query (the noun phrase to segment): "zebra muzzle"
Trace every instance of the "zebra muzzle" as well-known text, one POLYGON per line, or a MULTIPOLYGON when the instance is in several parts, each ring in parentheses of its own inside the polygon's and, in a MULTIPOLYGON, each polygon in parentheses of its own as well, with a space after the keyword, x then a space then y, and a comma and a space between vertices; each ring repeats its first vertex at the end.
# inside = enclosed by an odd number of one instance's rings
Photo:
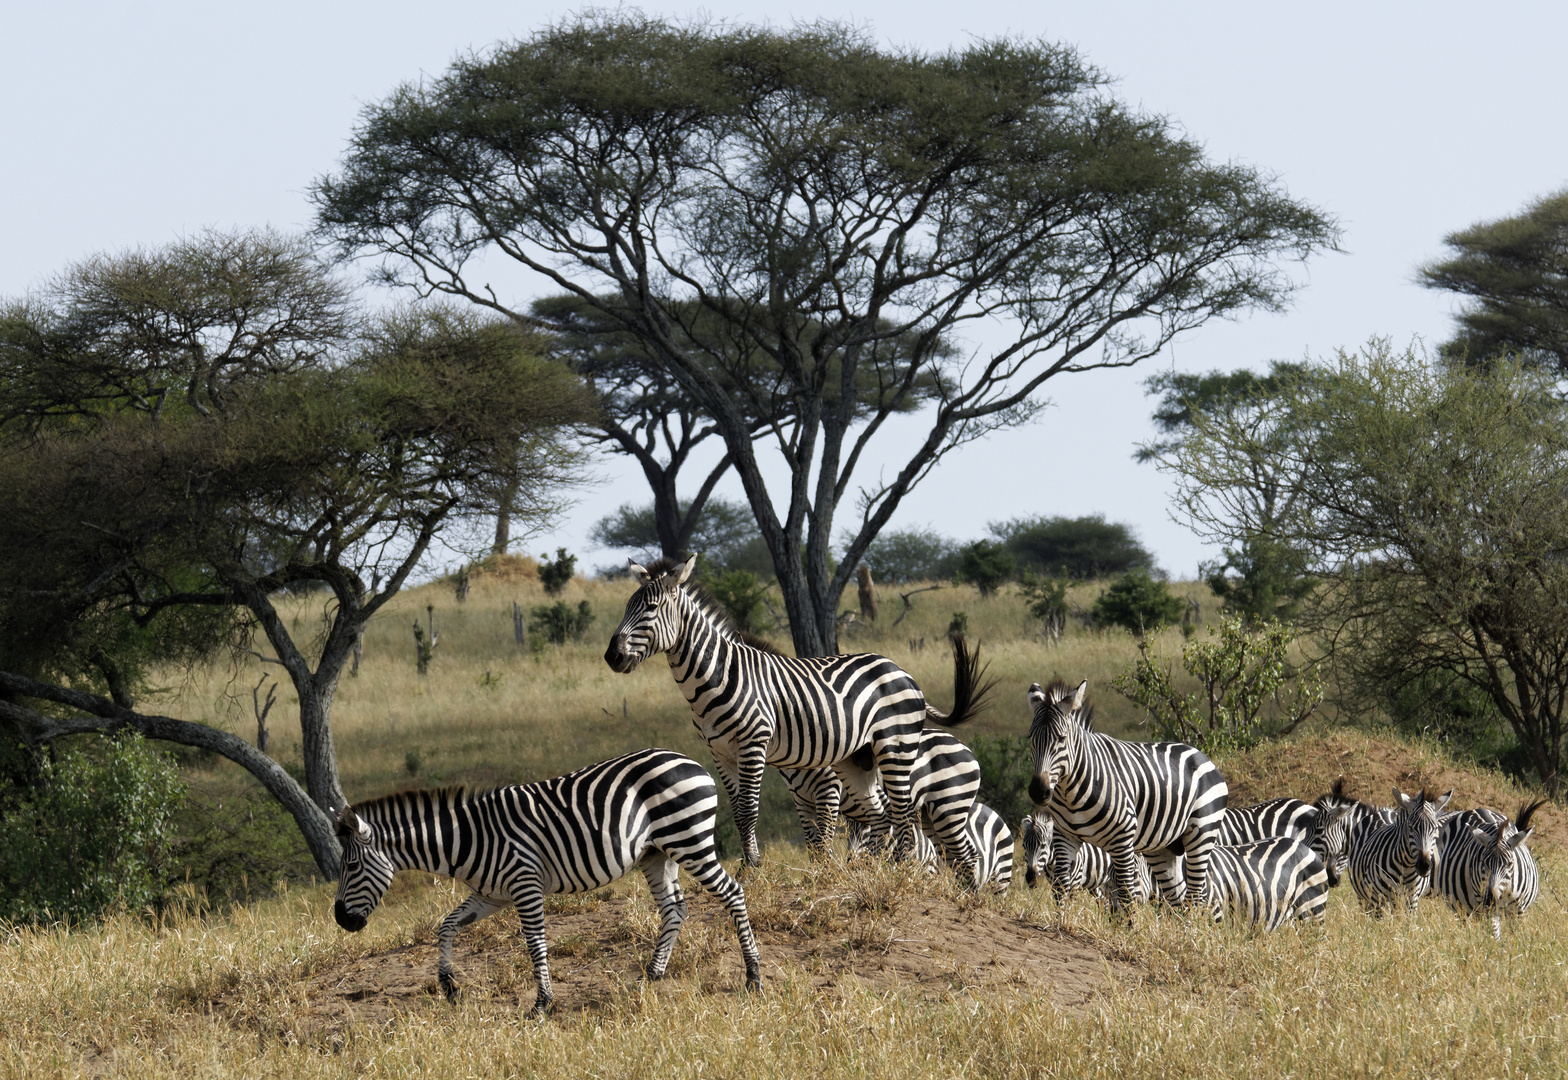
POLYGON ((349 932, 357 932, 363 929, 367 922, 366 916, 349 912, 342 900, 337 900, 334 907, 334 919, 341 928, 349 932))
POLYGON ((1035 806, 1045 806, 1048 802, 1050 794, 1049 787, 1037 776, 1031 780, 1028 788, 1029 796, 1035 806))

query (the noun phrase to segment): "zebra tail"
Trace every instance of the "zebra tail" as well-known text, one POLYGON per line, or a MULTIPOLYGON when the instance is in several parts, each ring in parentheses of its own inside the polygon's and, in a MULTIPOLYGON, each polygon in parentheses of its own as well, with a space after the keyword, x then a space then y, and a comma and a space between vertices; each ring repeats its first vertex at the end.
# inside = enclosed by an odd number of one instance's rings
POLYGON ((990 707, 988 696, 997 684, 997 679, 982 681, 990 664, 980 665, 978 645, 972 653, 963 634, 954 634, 951 638, 954 652, 955 668, 955 683, 954 706, 950 712, 944 713, 926 704, 926 718, 949 727, 966 722, 990 707))

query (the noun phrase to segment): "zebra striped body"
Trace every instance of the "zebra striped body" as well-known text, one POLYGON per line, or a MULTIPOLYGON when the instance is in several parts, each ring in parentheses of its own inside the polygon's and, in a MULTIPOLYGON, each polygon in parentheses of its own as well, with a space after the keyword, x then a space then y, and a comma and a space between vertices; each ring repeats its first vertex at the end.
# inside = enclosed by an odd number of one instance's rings
POLYGON ((1452 791, 1438 800, 1424 791, 1408 797, 1396 789, 1395 821, 1366 829, 1352 836, 1349 853, 1349 877, 1364 909, 1371 913, 1379 913, 1386 907, 1402 904, 1413 911, 1421 896, 1429 889, 1437 855, 1436 838, 1439 814, 1452 796, 1452 791))
MULTIPOLYGON (((948 732, 926 729, 920 733, 918 756, 911 770, 910 793, 922 832, 939 846, 945 858, 958 869, 980 854, 966 851, 965 840, 972 846, 974 839, 970 831, 971 810, 981 782, 980 766, 969 748, 948 732)), ((834 812, 841 806, 859 843, 851 846, 879 852, 891 830, 888 801, 875 773, 861 771, 853 760, 833 769, 784 770, 810 849, 814 832, 819 838, 814 850, 823 851, 831 837, 834 812), (838 781, 840 773, 856 776, 856 782, 847 789, 838 781)))
POLYGON ((1084 682, 1075 691, 1057 679, 1047 691, 1035 684, 1028 693, 1034 712, 1030 733, 1034 775, 1028 791, 1037 811, 1050 814, 1057 831, 1105 849, 1112 859, 1114 887, 1111 897, 1113 908, 1130 904, 1137 882, 1137 855, 1144 855, 1163 896, 1172 903, 1209 904, 1208 863, 1227 803, 1228 787, 1213 763, 1197 749, 1182 743, 1133 743, 1092 732, 1084 682))
POLYGON ((1218 842, 1224 846, 1236 846, 1275 837, 1291 837, 1309 841, 1314 831, 1313 820, 1318 814, 1312 805, 1293 798, 1276 798, 1246 807, 1228 807, 1220 822, 1218 842))
POLYGON ((1313 804, 1319 815, 1311 824, 1309 842, 1325 865, 1330 886, 1336 887, 1348 871, 1350 849, 1372 830, 1393 823, 1396 815, 1392 809, 1376 807, 1346 795, 1342 778, 1336 781, 1331 792, 1322 796, 1313 804))
POLYGON ((1232 916, 1271 932, 1291 918, 1323 921, 1328 887, 1326 867, 1316 853, 1301 839, 1290 836, 1275 836, 1243 844, 1216 846, 1211 853, 1210 880, 1216 903, 1232 916))
POLYGON ((713 844, 718 791, 711 777, 689 756, 651 748, 593 765, 557 778, 482 792, 453 789, 408 792, 367 802, 340 812, 337 831, 343 843, 343 868, 333 915, 349 932, 361 929, 400 869, 416 869, 449 876, 470 886, 473 894, 442 921, 438 930, 440 983, 450 998, 455 992, 450 953, 458 929, 515 905, 539 985, 534 1013, 543 1013, 553 1000, 544 936, 543 895, 589 891, 613 883, 635 866, 641 867, 661 914, 660 935, 646 974, 651 980, 663 976, 686 909, 677 874, 683 868, 723 903, 733 918, 745 960, 749 990, 761 987, 759 956, 741 886, 719 865, 713 844))
MULTIPOLYGON (((1080 843, 1074 838, 1057 831, 1049 815, 1027 815, 1022 819, 1020 831, 1026 881, 1032 889, 1042 875, 1057 892, 1068 893, 1082 887, 1098 897, 1106 897, 1113 886, 1111 858, 1106 851, 1092 844, 1080 843)), ((1145 901, 1153 898, 1154 888, 1147 862, 1140 856, 1137 860, 1137 878, 1133 895, 1134 900, 1145 901)))
POLYGON ((973 804, 967 826, 978 853, 978 864, 974 883, 976 887, 990 885, 998 891, 1005 891, 1009 888, 1013 874, 1014 837, 1003 817, 986 804, 976 800, 973 804))
POLYGON ((1520 917, 1533 903, 1539 893, 1539 870, 1526 844, 1533 830, 1529 824, 1534 812, 1545 803, 1540 801, 1522 807, 1512 824, 1494 810, 1477 809, 1450 816, 1439 828, 1439 856, 1434 887, 1460 914, 1488 913, 1494 938, 1501 939, 1501 916, 1520 917))
MULTIPOLYGON (((985 688, 976 691, 967 649, 955 642, 957 703, 951 716, 930 708, 913 678, 887 658, 869 654, 796 658, 747 644, 707 602, 685 587, 696 558, 670 568, 632 568, 642 585, 628 601, 625 614, 604 655, 611 669, 628 674, 652 654, 666 652, 674 678, 693 710, 695 726, 711 749, 721 778, 730 797, 747 865, 761 864, 756 834, 761 779, 767 764, 788 768, 834 767, 845 786, 864 786, 864 778, 873 771, 884 787, 898 838, 897 856, 906 857, 913 851, 916 823, 909 787, 925 719, 959 723, 972 714, 985 688), (854 755, 861 756, 858 770, 844 765, 854 755)), ((870 803, 869 790, 856 792, 870 803)))

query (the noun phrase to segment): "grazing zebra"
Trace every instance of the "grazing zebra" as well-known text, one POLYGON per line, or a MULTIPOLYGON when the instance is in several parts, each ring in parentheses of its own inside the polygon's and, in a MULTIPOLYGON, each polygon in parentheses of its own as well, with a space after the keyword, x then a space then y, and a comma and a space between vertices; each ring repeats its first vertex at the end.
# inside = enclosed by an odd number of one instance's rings
POLYGON ((1110 898, 1114 909, 1131 904, 1137 880, 1137 854, 1144 855, 1163 896, 1172 903, 1209 904, 1208 863, 1228 797, 1228 785, 1210 760, 1197 749, 1182 743, 1132 743, 1092 731, 1092 711, 1085 706, 1087 681, 1072 689, 1058 678, 1047 690, 1032 684, 1028 695, 1034 712, 1030 733, 1034 775, 1028 791, 1038 813, 1049 813, 1058 831, 1105 849, 1112 859, 1114 887, 1110 898), (1185 855, 1179 868, 1178 851, 1185 855))
POLYGON ((1276 798, 1246 807, 1228 807, 1220 822, 1219 843, 1226 846, 1235 846, 1279 836, 1310 840, 1314 830, 1314 819, 1318 813, 1312 805, 1293 798, 1276 798))
POLYGON ((1539 893, 1539 872, 1532 854, 1525 845, 1533 831, 1529 821, 1544 799, 1522 806, 1512 824, 1495 811, 1478 809, 1454 815, 1440 827, 1438 868, 1434 887, 1460 914, 1471 915, 1483 910, 1489 915, 1494 939, 1501 939, 1501 916, 1521 917, 1539 893))
MULTIPOLYGON (((655 653, 666 652, 674 679, 692 707, 695 726, 708 743, 731 802, 747 866, 761 864, 756 831, 761 780, 766 765, 793 768, 833 766, 844 784, 862 786, 873 771, 884 786, 898 838, 896 853, 901 859, 913 852, 916 817, 910 795, 910 773, 918 755, 920 732, 926 719, 957 725, 977 713, 990 684, 979 686, 980 668, 961 639, 955 639, 955 707, 948 715, 930 706, 912 677, 887 658, 870 654, 793 658, 746 644, 712 600, 688 585, 696 556, 681 564, 655 563, 650 569, 630 564, 640 586, 627 603, 625 613, 604 654, 611 669, 627 674, 655 653)), ((869 802, 870 791, 855 792, 869 802)))
MULTIPOLYGON (((1068 893, 1082 887, 1098 897, 1105 897, 1112 885, 1110 856, 1105 850, 1092 844, 1082 843, 1057 831, 1049 815, 1025 815, 1021 822, 1020 835, 1027 884, 1033 889, 1042 875, 1057 892, 1068 893)), ((1140 855, 1137 859, 1137 878, 1133 898, 1143 902, 1153 897, 1154 887, 1147 863, 1140 855)))
POLYGON ((742 888, 719 864, 713 843, 718 790, 711 777, 693 759, 672 751, 648 748, 555 778, 479 792, 456 788, 395 794, 342 810, 336 820, 343 847, 342 873, 333 914, 338 924, 352 933, 362 929, 399 869, 417 869, 450 876, 474 890, 438 927, 440 984, 450 999, 456 994, 450 954, 457 930, 515 904, 538 984, 534 1015, 543 1014, 553 1000, 544 933, 543 894, 578 893, 608 885, 639 865, 661 912, 660 935, 646 972, 648 979, 662 978, 686 910, 677 875, 683 868, 723 903, 733 918, 745 961, 747 989, 761 988, 759 955, 742 888))
POLYGON ((1352 837, 1349 855, 1349 877, 1365 911, 1376 914, 1402 900, 1410 910, 1414 910, 1420 898, 1429 889, 1437 854, 1436 839, 1439 815, 1452 796, 1452 791, 1438 799, 1423 790, 1417 796, 1407 796, 1397 789, 1394 822, 1366 829, 1352 837))
MULTIPOLYGON (((980 765, 970 749, 948 732, 926 729, 920 735, 918 755, 910 773, 910 794, 922 831, 940 846, 945 857, 959 867, 967 863, 963 839, 969 832, 970 812, 981 783, 980 765)), ((875 773, 866 773, 846 789, 838 780, 839 772, 859 773, 854 761, 841 764, 837 773, 834 769, 782 770, 790 787, 809 847, 813 847, 812 834, 816 832, 820 851, 831 838, 831 824, 840 805, 860 841, 855 848, 880 851, 892 828, 885 793, 875 773)))
POLYGON ((1326 866, 1306 842, 1293 836, 1275 836, 1238 845, 1216 846, 1211 852, 1210 879, 1215 905, 1251 924, 1271 932, 1291 917, 1323 922, 1328 887, 1326 866))

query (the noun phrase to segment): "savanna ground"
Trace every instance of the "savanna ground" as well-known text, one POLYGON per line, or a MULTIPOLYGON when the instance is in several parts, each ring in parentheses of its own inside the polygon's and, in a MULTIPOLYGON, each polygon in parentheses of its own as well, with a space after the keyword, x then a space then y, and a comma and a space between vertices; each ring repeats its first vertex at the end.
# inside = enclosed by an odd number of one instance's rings
MULTIPOLYGON (((360 935, 343 934, 331 920, 331 887, 295 879, 257 900, 217 911, 194 895, 157 915, 122 913, 95 927, 9 930, 0 949, 0 1074, 22 1076, 518 1076, 538 1073, 603 1076, 1168 1076, 1202 1072, 1265 1076, 1562 1076, 1568 1069, 1568 978, 1563 893, 1568 822, 1557 807, 1542 811, 1532 845, 1543 867, 1543 898, 1495 943, 1485 922, 1464 922, 1432 900, 1411 917, 1367 918, 1344 886, 1331 897, 1326 923, 1259 935, 1148 907, 1127 927, 1084 896, 1060 903, 1046 890, 967 895, 949 877, 878 864, 807 861, 784 787, 773 776, 765 790, 763 870, 744 879, 768 982, 762 994, 746 994, 733 928, 718 905, 687 881, 691 912, 663 983, 640 982, 658 920, 639 874, 589 896, 554 898, 546 909, 556 1010, 543 1024, 523 1018, 534 994, 530 964, 509 914, 463 930, 454 956, 462 997, 449 1005, 435 986, 434 924, 463 898, 451 883, 405 873, 360 935)), ((630 585, 573 582, 564 599, 588 599, 599 617, 583 642, 534 654, 512 641, 511 605, 545 602, 534 580, 482 577, 463 606, 437 585, 410 593, 372 627, 360 676, 343 681, 333 716, 346 792, 358 799, 417 784, 523 782, 649 744, 707 757, 662 661, 619 677, 600 658, 630 585), (441 636, 429 677, 415 675, 410 623, 432 602, 441 636)), ((920 595, 900 625, 897 592, 883 589, 882 629, 847 633, 842 647, 886 652, 911 670, 939 707, 951 702, 952 669, 942 638, 954 611, 964 611, 999 683, 995 708, 973 724, 973 733, 1023 734, 1029 681, 1089 677, 1102 728, 1139 738, 1136 710, 1109 688, 1110 677, 1133 660, 1128 638, 1072 630, 1059 646, 1044 644, 1018 601, 949 587, 920 595)), ((1502 775, 1467 768, 1438 747, 1327 727, 1220 762, 1238 804, 1284 793, 1311 799, 1344 774, 1355 794, 1386 804, 1392 787, 1455 789, 1455 805, 1514 809, 1527 794, 1502 775)), ((254 734, 250 693, 263 670, 252 660, 194 675, 160 708, 254 734)), ((208 801, 244 797, 249 780, 222 761, 189 762, 192 789, 208 801)), ((287 692, 279 692, 272 751, 284 762, 299 759, 287 692)), ((317 615, 307 600, 296 615, 302 632, 317 615)))

